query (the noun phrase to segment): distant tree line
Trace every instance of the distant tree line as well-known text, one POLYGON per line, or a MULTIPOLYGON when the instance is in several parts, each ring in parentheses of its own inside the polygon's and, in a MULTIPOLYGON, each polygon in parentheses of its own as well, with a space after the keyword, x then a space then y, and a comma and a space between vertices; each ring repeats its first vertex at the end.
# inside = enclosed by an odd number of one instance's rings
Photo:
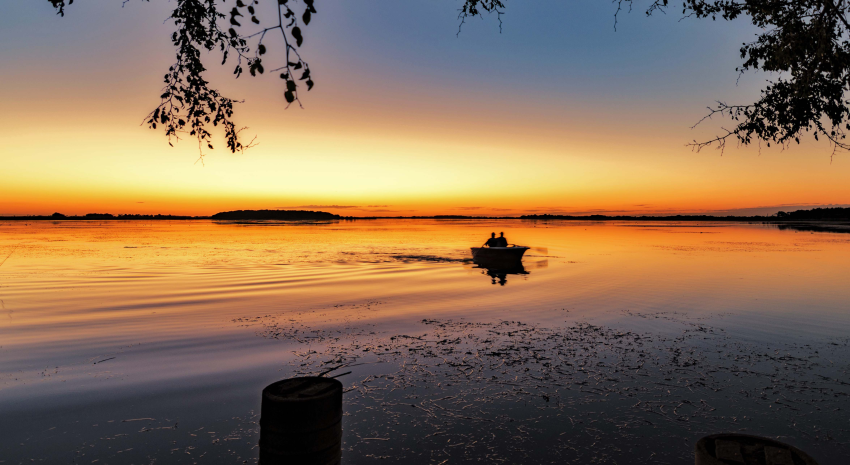
POLYGON ((799 210, 791 212, 778 211, 777 218, 785 220, 791 220, 814 221, 820 220, 829 221, 850 221, 850 208, 834 207, 836 208, 816 208, 809 210, 799 210))
POLYGON ((286 221, 342 219, 342 217, 328 212, 297 210, 240 210, 217 213, 211 216, 189 216, 157 214, 153 215, 139 214, 122 214, 116 215, 108 213, 92 213, 76 216, 70 216, 57 212, 48 216, 30 215, 26 216, 0 217, 0 219, 27 220, 184 220, 191 219, 238 220, 273 220, 286 221))
POLYGON ((208 219, 228 221, 293 221, 316 220, 353 220, 385 218, 390 219, 433 219, 456 220, 518 219, 529 220, 565 220, 596 221, 627 220, 648 221, 764 221, 770 222, 779 221, 850 221, 850 208, 836 207, 832 208, 819 208, 789 212, 780 211, 774 216, 740 216, 684 215, 649 216, 619 215, 612 216, 604 215, 586 215, 534 214, 511 217, 452 215, 373 217, 345 217, 327 212, 300 210, 242 210, 222 212, 209 216, 197 216, 126 214, 93 213, 77 216, 69 216, 57 212, 48 216, 31 215, 27 216, 0 216, 1 220, 163 220, 208 219))
POLYGON ((535 214, 533 215, 522 215, 519 219, 534 220, 580 220, 603 221, 620 220, 631 221, 635 220, 658 221, 757 221, 765 221, 775 219, 777 217, 769 216, 733 216, 729 215, 725 216, 701 215, 670 215, 658 216, 612 215, 614 216, 596 214, 579 216, 571 215, 547 214, 535 214))
POLYGON ((167 220, 172 219, 192 219, 198 217, 189 216, 169 215, 155 214, 157 215, 134 214, 123 214, 115 215, 108 213, 90 213, 78 216, 70 216, 57 212, 48 217, 30 216, 26 218, 35 219, 56 219, 54 220, 71 219, 100 220, 111 220, 115 219, 120 220, 150 220, 159 220, 163 219, 167 220))

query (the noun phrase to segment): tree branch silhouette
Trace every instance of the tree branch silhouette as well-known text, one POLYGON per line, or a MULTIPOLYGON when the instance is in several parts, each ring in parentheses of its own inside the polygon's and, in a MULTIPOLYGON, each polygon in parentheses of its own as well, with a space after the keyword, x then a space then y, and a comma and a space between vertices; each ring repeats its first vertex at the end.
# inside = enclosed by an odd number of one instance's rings
MULTIPOLYGON (((255 7, 260 0, 236 0, 235 5, 226 13, 219 9, 224 6, 224 0, 176 0, 176 5, 169 18, 176 27, 170 38, 176 50, 176 60, 165 75, 160 102, 145 118, 144 123, 153 129, 163 128, 170 146, 185 134, 198 140, 200 154, 199 162, 204 159, 203 148, 213 149, 211 131, 218 126, 222 127, 227 147, 231 152, 243 151, 255 145, 255 138, 246 144, 239 135, 245 128, 238 129, 233 120, 235 104, 243 102, 223 95, 203 77, 207 69, 202 61, 202 50, 210 51, 219 50, 222 55, 221 65, 225 65, 232 56, 235 60, 234 74, 237 79, 246 71, 254 77, 265 74, 264 60, 268 47, 264 42, 267 33, 277 31, 282 36, 284 51, 281 55, 285 62, 270 72, 282 71, 279 76, 284 85, 283 95, 288 106, 294 102, 300 105, 299 90, 302 86, 310 90, 314 85, 309 65, 300 55, 298 48, 302 46, 304 39, 300 26, 309 24, 316 11, 313 0, 277 0, 277 13, 274 19, 276 25, 243 35, 241 22, 248 18, 254 26, 261 24, 255 7), (222 23, 230 25, 225 31, 222 23)), ((66 6, 73 4, 73 0, 49 0, 60 16, 65 16, 66 6)))
POLYGON ((481 17, 483 13, 496 13, 499 26, 500 34, 502 31, 502 17, 505 6, 501 0, 464 0, 465 2, 459 11, 458 19, 460 20, 457 36, 461 33, 461 29, 467 18, 477 16, 481 17))
MULTIPOLYGON (((731 20, 745 18, 762 30, 755 41, 743 44, 740 49, 741 66, 735 70, 741 72, 761 70, 778 76, 766 84, 755 103, 734 105, 719 101, 698 124, 715 116, 729 117, 737 125, 707 141, 695 141, 688 145, 697 151, 712 146, 724 151, 728 139, 733 138, 745 146, 755 141, 786 146, 792 142, 800 143, 801 136, 811 133, 815 139, 826 138, 833 146, 833 150, 850 150, 844 130, 850 130, 850 109, 845 95, 850 88, 850 27, 847 16, 850 11, 850 0, 683 0, 682 17, 731 20)), ((645 13, 666 12, 670 0, 654 0, 645 13)))
MULTIPOLYGON (((741 45, 739 73, 761 70, 778 76, 765 85, 758 100, 752 104, 734 105, 718 102, 697 125, 714 116, 728 117, 737 125, 709 140, 687 144, 697 151, 712 146, 723 150, 728 139, 733 138, 745 146, 755 141, 786 145, 809 133, 829 140, 835 150, 850 150, 845 131, 850 129, 850 101, 845 99, 850 83, 850 0, 682 0, 682 18, 735 20, 745 18, 762 30, 755 41, 741 45)), ((222 52, 222 66, 232 54, 236 61, 234 73, 238 79, 246 68, 251 76, 264 75, 267 56, 266 36, 271 32, 280 32, 283 42, 283 64, 272 69, 284 82, 284 98, 288 106, 296 102, 301 106, 299 91, 315 87, 309 66, 299 52, 304 40, 302 26, 307 26, 316 12, 313 0, 277 0, 277 12, 271 26, 243 34, 240 21, 250 20, 257 27, 260 23, 255 7, 260 0, 237 0, 228 13, 221 12, 226 0, 177 0, 171 17, 176 27, 171 39, 176 51, 176 61, 165 76, 161 102, 144 120, 152 128, 163 127, 170 144, 184 133, 197 138, 200 147, 212 148, 210 127, 222 126, 230 152, 243 151, 252 144, 242 144, 233 119, 235 100, 224 96, 202 77, 206 70, 201 59, 201 50, 222 52), (219 25, 227 21, 230 26, 226 31, 219 25)), ((459 13, 459 31, 468 18, 495 12, 501 30, 506 0, 463 0, 459 13)), ((644 14, 665 13, 670 6, 669 0, 651 0, 644 14)), ((62 17, 74 0, 48 0, 62 17)), ((614 0, 616 6, 614 28, 626 2, 630 12, 636 0, 614 0)))

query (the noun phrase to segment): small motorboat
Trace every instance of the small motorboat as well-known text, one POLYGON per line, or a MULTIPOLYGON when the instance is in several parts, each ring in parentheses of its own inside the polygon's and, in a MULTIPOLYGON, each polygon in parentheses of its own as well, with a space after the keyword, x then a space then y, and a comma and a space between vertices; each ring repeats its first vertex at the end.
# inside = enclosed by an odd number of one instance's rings
POLYGON ((472 247, 471 249, 474 261, 491 261, 508 262, 513 261, 517 262, 521 261, 523 254, 530 248, 523 246, 515 246, 504 247, 472 247))
POLYGON ((503 286, 507 283, 507 275, 522 274, 528 274, 522 264, 522 256, 530 247, 518 246, 513 246, 504 247, 472 247, 473 262, 477 265, 477 268, 482 268, 486 270, 486 274, 492 278, 492 284, 499 284, 503 286))

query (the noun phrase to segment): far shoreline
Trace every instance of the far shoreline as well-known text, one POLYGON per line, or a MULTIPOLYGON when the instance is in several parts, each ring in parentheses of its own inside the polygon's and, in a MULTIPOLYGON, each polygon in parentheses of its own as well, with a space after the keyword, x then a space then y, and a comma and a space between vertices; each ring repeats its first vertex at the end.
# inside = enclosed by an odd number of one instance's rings
POLYGON ((171 221, 190 221, 205 220, 226 223, 291 222, 311 222, 377 220, 391 219, 400 220, 440 220, 459 221, 478 220, 495 221, 504 220, 538 222, 560 221, 569 222, 704 222, 751 223, 785 225, 814 225, 819 224, 835 226, 844 225, 850 228, 850 219, 824 219, 798 220, 764 216, 710 216, 706 215, 644 216, 602 216, 598 215, 582 216, 563 216, 541 217, 517 216, 469 216, 447 215, 419 216, 341 216, 333 218, 293 218, 284 220, 261 218, 222 219, 209 216, 145 215, 119 215, 107 217, 67 216, 59 218, 40 215, 30 216, 0 216, 0 221, 5 222, 33 221, 74 222, 171 221))
POLYGON ((782 228, 816 231, 841 231, 850 232, 850 208, 817 208, 809 210, 799 210, 788 213, 781 211, 771 216, 725 216, 703 215, 674 215, 644 216, 622 215, 611 216, 605 215, 566 215, 540 214, 513 216, 430 215, 424 216, 343 216, 322 211, 294 210, 241 210, 222 212, 207 216, 121 214, 115 215, 108 213, 93 213, 71 216, 58 213, 45 215, 0 216, 0 221, 51 221, 55 222, 70 221, 174 221, 208 220, 235 223, 258 224, 265 223, 350 221, 387 219, 404 220, 451 220, 470 221, 481 220, 485 221, 516 220, 536 222, 562 221, 593 222, 701 222, 774 224, 782 228))

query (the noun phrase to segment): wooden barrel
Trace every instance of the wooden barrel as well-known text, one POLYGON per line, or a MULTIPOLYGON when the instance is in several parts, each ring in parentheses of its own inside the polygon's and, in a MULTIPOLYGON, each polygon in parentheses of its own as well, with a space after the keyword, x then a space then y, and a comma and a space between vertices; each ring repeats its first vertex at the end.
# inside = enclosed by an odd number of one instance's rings
POLYGON ((741 434, 718 434, 705 437, 699 440, 695 447, 695 465, 817 465, 817 462, 804 452, 792 446, 771 439, 741 434))
POLYGON ((260 425, 260 465, 339 465, 341 458, 342 383, 334 379, 319 377, 303 377, 283 380, 270 385, 263 389, 260 425))

